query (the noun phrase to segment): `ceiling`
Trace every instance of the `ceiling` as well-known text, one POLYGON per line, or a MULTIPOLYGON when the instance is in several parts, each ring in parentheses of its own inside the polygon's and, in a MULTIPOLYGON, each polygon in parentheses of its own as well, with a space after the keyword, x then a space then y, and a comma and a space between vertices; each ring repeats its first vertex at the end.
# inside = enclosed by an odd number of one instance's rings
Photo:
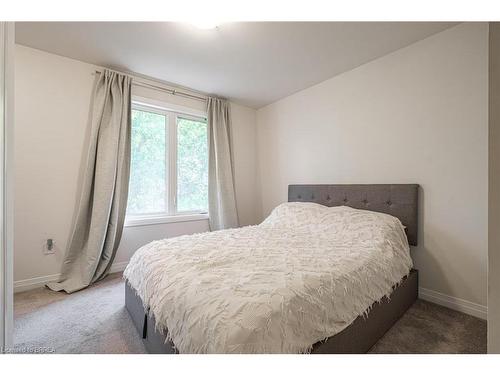
POLYGON ((20 22, 16 24, 16 43, 98 65, 140 74, 200 91, 227 97, 234 101, 254 108, 258 108, 415 42, 455 25, 455 23, 324 22, 272 22, 226 23, 213 30, 201 30, 189 24, 168 22, 20 22))

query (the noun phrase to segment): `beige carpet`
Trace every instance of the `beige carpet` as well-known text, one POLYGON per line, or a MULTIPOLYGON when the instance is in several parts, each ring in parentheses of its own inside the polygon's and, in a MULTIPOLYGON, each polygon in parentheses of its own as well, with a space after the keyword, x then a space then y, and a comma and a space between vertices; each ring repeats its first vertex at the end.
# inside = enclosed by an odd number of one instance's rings
MULTIPOLYGON (((14 299, 15 315, 14 342, 18 352, 93 353, 146 353, 145 349, 138 334, 129 317, 124 305, 124 285, 120 274, 114 274, 92 287, 71 295, 42 288, 16 294, 14 299)), ((372 349, 370 353, 486 353, 486 321, 475 318, 419 299, 410 309, 372 349)))

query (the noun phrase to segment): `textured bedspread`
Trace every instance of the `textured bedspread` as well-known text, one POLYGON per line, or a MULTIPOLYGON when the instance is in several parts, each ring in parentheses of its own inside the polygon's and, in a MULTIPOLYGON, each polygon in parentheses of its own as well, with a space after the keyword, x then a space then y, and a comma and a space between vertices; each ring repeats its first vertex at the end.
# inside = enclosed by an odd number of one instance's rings
POLYGON ((368 310, 372 304, 391 293, 393 286, 409 273, 412 265, 404 229, 399 220, 389 215, 344 207, 327 207, 311 203, 286 203, 277 207, 265 221, 260 225, 172 238, 153 242, 139 249, 134 255, 123 275, 153 313, 160 328, 168 330, 168 335, 180 353, 307 353, 313 344, 339 332, 368 310))

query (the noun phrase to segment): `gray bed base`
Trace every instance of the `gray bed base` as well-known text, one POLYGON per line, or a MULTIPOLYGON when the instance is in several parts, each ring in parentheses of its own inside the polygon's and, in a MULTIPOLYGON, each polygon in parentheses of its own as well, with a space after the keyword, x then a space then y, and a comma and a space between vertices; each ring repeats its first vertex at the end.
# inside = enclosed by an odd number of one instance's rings
MULTIPOLYGON (((363 209, 390 214, 400 219, 406 229, 409 245, 417 245, 418 223, 418 184, 358 184, 354 185, 289 185, 288 190, 288 202, 313 202, 328 206, 346 205, 355 208, 363 209)), ((316 343, 310 353, 317 354, 335 354, 366 353, 392 326, 407 310, 418 297, 418 270, 411 270, 410 274, 394 287, 391 296, 373 304, 367 316, 360 316, 344 330, 324 341, 316 343)), ((133 289, 126 282, 125 291, 125 305, 139 333, 144 341, 146 349, 151 353, 173 354, 177 352, 171 341, 167 340, 165 333, 156 331, 154 316, 144 309, 144 304, 133 289)))
MULTIPOLYGON (((313 347, 311 354, 359 354, 366 353, 396 322, 402 316, 418 297, 418 270, 412 270, 408 276, 403 279, 399 285, 395 287, 389 299, 385 298, 380 302, 374 303, 367 316, 360 316, 350 325, 346 329, 322 342, 316 343, 313 347)), ((148 352, 155 354, 176 354, 177 350, 171 341, 167 340, 165 333, 158 331, 155 327, 155 317, 144 309, 142 300, 137 295, 135 291, 129 284, 125 282, 125 305, 136 328, 148 352)))

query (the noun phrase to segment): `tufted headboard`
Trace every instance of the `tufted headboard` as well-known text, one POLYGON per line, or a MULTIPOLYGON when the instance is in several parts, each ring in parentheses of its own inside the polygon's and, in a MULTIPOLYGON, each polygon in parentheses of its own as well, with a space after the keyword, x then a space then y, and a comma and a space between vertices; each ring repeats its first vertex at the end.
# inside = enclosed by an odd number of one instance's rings
POLYGON ((312 202, 328 206, 337 206, 344 205, 359 209, 363 209, 390 214, 398 218, 406 228, 406 232, 409 244, 413 246, 417 246, 418 220, 418 184, 348 184, 344 185, 289 185, 288 190, 288 202, 312 202))

